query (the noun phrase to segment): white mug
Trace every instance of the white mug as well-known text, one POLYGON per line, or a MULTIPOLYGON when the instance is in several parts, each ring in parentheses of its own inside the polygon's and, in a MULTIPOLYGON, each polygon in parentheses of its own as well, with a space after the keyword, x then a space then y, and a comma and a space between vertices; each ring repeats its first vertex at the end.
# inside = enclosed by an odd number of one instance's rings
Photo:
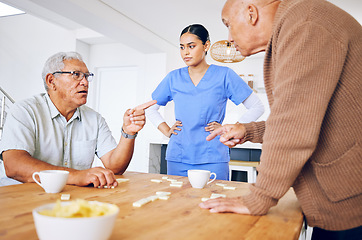
POLYGON ((34 172, 32 176, 33 180, 45 190, 45 192, 50 193, 57 193, 61 192, 66 184, 69 175, 69 171, 59 170, 45 170, 38 172, 34 172), (40 182, 39 183, 35 177, 37 174, 40 178, 40 182))
POLYGON ((204 188, 204 186, 212 182, 216 179, 216 173, 211 172, 207 170, 188 170, 188 178, 193 188, 200 188, 198 189, 204 188), (214 177, 211 181, 210 178, 213 174, 214 176, 214 177))

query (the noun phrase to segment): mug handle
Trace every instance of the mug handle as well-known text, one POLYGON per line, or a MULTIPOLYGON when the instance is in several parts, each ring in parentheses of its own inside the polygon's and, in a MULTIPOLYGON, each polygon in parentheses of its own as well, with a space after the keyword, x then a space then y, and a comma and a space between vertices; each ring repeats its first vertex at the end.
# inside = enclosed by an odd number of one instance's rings
POLYGON ((44 189, 44 188, 41 183, 36 180, 35 176, 38 175, 39 177, 39 172, 34 172, 32 175, 33 180, 40 186, 44 189))
POLYGON ((215 180, 216 178, 216 173, 213 173, 213 171, 210 175, 210 179, 213 174, 214 176, 214 178, 206 183, 209 184, 215 180))

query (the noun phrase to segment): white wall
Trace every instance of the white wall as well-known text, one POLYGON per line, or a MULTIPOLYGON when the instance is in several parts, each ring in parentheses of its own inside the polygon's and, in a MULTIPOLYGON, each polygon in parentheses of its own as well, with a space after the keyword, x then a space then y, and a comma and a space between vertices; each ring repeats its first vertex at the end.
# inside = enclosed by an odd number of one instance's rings
POLYGON ((264 86, 263 77, 263 71, 264 53, 258 53, 258 54, 245 58, 243 61, 235 63, 221 63, 214 60, 208 54, 207 59, 208 63, 213 64, 225 66, 230 68, 234 70, 238 75, 244 74, 246 77, 249 73, 254 75, 254 82, 255 80, 257 86, 263 87, 264 86))
MULTIPOLYGON (((138 105, 150 100, 152 92, 160 81, 162 80, 166 73, 166 53, 152 54, 143 54, 122 44, 116 43, 114 44, 99 44, 91 46, 89 55, 90 61, 89 68, 96 72, 96 69, 106 67, 122 67, 135 66, 139 69, 137 86, 137 92, 133 93, 137 96, 137 105, 138 105)), ((139 134, 137 138, 134 155, 128 170, 146 172, 148 171, 149 157, 149 143, 152 141, 158 141, 162 136, 156 128, 149 122, 139 134)), ((96 96, 95 89, 91 89, 88 102, 88 105, 94 108, 96 107, 96 96)), ((122 92, 127 91, 127 84, 121 89, 115 89, 108 94, 115 95, 122 95, 122 92)), ((126 97, 123 101, 127 101, 126 97)), ((136 106, 128 106, 131 108, 136 106)))
POLYGON ((15 101, 26 98, 41 92, 45 92, 41 75, 42 68, 47 58, 51 55, 59 51, 75 51, 76 43, 73 32, 67 30, 27 14, 20 15, 0 18, 0 85, 15 101))

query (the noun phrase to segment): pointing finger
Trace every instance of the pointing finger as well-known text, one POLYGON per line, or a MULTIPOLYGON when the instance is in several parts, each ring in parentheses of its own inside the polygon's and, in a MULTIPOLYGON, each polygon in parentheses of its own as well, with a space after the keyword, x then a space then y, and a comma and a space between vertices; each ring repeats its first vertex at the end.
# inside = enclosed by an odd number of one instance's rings
POLYGON ((157 100, 154 100, 147 102, 140 105, 134 108, 136 110, 144 110, 157 103, 157 100))
POLYGON ((222 134, 223 130, 223 128, 219 128, 215 130, 211 133, 211 134, 207 136, 206 140, 209 141, 213 139, 218 135, 222 134))

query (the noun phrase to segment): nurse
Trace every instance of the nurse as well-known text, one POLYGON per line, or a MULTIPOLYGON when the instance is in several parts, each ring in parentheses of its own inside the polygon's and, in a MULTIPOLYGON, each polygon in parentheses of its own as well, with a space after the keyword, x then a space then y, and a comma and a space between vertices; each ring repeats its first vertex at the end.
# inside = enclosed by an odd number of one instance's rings
POLYGON ((203 169, 217 173, 217 179, 228 180, 229 168, 229 148, 224 145, 216 138, 210 141, 205 141, 210 132, 219 127, 224 121, 226 105, 228 98, 238 106, 241 102, 248 110, 238 122, 248 122, 257 120, 264 113, 264 106, 249 86, 230 68, 214 65, 209 65, 206 61, 206 56, 210 46, 209 34, 206 28, 199 24, 194 24, 185 28, 180 34, 180 50, 181 56, 187 66, 170 72, 152 93, 152 97, 158 103, 146 111, 146 116, 164 135, 170 138, 166 151, 167 173, 171 175, 187 176, 187 169, 203 169), (174 101, 176 123, 170 128, 158 111, 160 106, 165 106, 169 101, 174 101))

